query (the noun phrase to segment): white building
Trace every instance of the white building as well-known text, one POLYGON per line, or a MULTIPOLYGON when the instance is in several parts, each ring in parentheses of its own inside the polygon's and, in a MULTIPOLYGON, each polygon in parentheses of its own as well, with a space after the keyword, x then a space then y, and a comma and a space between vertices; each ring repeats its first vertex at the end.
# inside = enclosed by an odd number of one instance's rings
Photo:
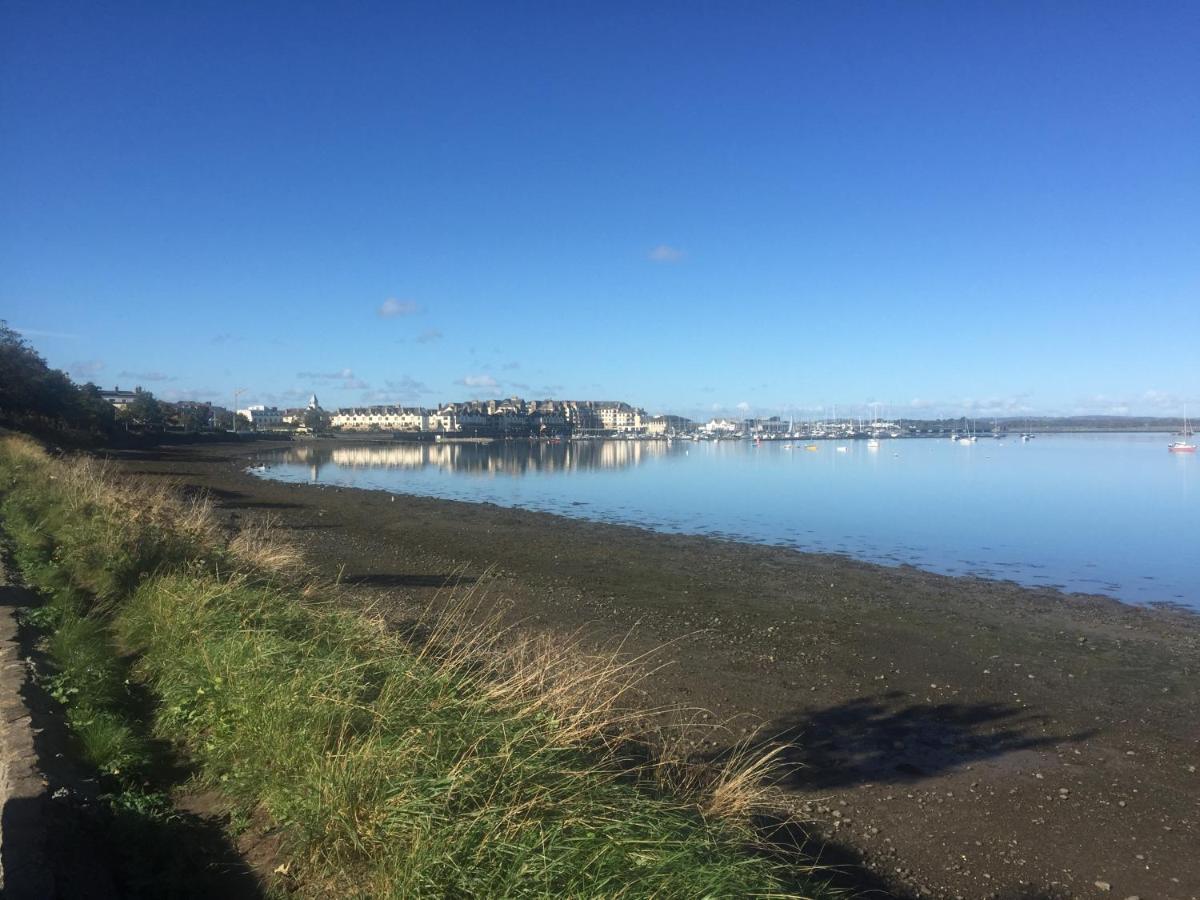
POLYGON ((236 410, 237 414, 243 416, 254 428, 265 429, 278 428, 284 425, 284 412, 277 408, 259 404, 236 410))
POLYGON ((701 426, 701 430, 709 434, 720 433, 734 433, 741 430, 741 423, 725 419, 718 419, 714 418, 707 423, 701 426))
POLYGON ((602 429, 621 432, 634 432, 642 430, 642 411, 623 403, 614 403, 599 405, 595 411, 602 429))
POLYGON ((393 431, 429 431, 430 417, 427 410, 416 408, 408 408, 388 406, 370 406, 338 409, 331 418, 331 427, 354 431, 380 430, 393 431))
POLYGON ((284 424, 291 425, 299 427, 303 426, 306 414, 312 410, 321 410, 317 397, 314 392, 311 396, 305 408, 295 408, 284 410, 282 414, 282 420, 284 424))
POLYGON ((102 389, 100 391, 101 398, 111 403, 114 407, 119 409, 125 407, 135 399, 137 395, 137 391, 120 391, 119 386, 110 391, 102 389))
POLYGON ((428 416, 428 428, 432 431, 451 432, 459 430, 457 415, 453 406, 448 406, 435 411, 431 411, 428 416))

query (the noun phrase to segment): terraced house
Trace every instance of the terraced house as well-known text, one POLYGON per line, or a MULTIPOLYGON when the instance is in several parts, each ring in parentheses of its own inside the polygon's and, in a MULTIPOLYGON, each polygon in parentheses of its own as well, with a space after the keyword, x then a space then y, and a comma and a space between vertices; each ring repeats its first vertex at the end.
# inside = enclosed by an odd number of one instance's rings
POLYGON ((572 430, 587 432, 641 433, 646 431, 649 420, 644 411, 621 401, 571 401, 549 400, 527 401, 515 396, 505 399, 476 400, 446 404, 434 409, 382 405, 342 408, 333 413, 330 424, 333 428, 344 431, 369 431, 461 433, 466 436, 556 436, 569 434, 572 430))
MULTIPOLYGON (((339 409, 332 416, 330 421, 331 427, 351 431, 418 431, 441 430, 430 428, 431 418, 430 411, 422 408, 409 408, 385 405, 381 406, 355 407, 339 409)), ((443 420, 440 416, 433 416, 440 425, 443 420)))

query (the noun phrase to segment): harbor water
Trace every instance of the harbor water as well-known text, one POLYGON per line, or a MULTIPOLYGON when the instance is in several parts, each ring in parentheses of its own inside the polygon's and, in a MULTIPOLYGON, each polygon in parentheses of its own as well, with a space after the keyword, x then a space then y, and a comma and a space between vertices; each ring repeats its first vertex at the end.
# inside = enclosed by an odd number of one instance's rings
POLYGON ((766 441, 608 441, 457 443, 392 443, 314 442, 262 453, 254 470, 265 477, 497 504, 664 531, 783 545, 806 551, 837 553, 884 564, 907 564, 946 574, 979 576, 1106 595, 1132 603, 1171 603, 1200 611, 1200 457, 1167 453, 1168 436, 1158 434, 1102 434, 1094 435, 1041 435, 1033 440, 983 438, 966 446, 947 439, 882 439, 876 449, 863 441, 766 441))

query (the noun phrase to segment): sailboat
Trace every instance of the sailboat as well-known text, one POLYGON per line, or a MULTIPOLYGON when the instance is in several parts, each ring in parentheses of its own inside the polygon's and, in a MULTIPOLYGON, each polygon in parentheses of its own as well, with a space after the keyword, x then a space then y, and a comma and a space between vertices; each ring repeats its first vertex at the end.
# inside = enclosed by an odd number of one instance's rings
POLYGON ((962 445, 968 445, 976 442, 976 439, 973 428, 973 422, 969 426, 964 416, 964 428, 965 434, 956 433, 953 439, 962 445))
POLYGON ((1196 453, 1196 445, 1188 442, 1187 437, 1189 433, 1188 421, 1185 408, 1184 421, 1181 440, 1175 441, 1168 445, 1168 451, 1172 453, 1196 453))

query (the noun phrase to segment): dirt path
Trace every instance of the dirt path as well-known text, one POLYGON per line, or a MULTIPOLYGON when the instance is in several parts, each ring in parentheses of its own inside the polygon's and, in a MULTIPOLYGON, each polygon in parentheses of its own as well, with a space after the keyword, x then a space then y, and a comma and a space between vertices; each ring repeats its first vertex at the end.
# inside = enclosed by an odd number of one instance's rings
POLYGON ((20 642, 16 609, 33 604, 32 596, 12 579, 2 552, 0 552, 0 877, 0 894, 13 900, 53 896, 55 877, 47 863, 47 828, 49 793, 45 779, 41 775, 36 747, 32 711, 26 700, 29 677, 20 642))
POLYGON ((651 700, 705 708, 739 733, 756 729, 790 743, 789 759, 801 764, 783 789, 808 832, 833 838, 833 852, 859 859, 898 894, 944 897, 1081 897, 1200 898, 1200 616, 1124 606, 1110 600, 856 563, 842 558, 597 524, 491 506, 267 482, 243 473, 253 447, 174 448, 119 456, 122 468, 205 488, 232 519, 273 514, 325 571, 397 599, 422 603, 460 566, 473 578, 491 564, 499 568, 490 592, 505 599, 528 627, 581 629, 598 644, 622 639, 635 652, 666 644, 658 659, 671 662, 650 683, 651 700))
POLYGON ((35 630, 19 622, 17 610, 42 605, 35 593, 21 585, 14 567, 0 546, 0 734, 0 895, 7 900, 109 900, 134 894, 141 896, 223 897, 232 900, 262 900, 279 841, 267 822, 254 822, 240 834, 235 848, 223 830, 231 804, 212 792, 201 791, 185 780, 171 791, 177 814, 166 820, 126 809, 120 823, 103 797, 108 788, 79 757, 77 743, 71 738, 64 709, 33 673, 51 671, 35 630))

